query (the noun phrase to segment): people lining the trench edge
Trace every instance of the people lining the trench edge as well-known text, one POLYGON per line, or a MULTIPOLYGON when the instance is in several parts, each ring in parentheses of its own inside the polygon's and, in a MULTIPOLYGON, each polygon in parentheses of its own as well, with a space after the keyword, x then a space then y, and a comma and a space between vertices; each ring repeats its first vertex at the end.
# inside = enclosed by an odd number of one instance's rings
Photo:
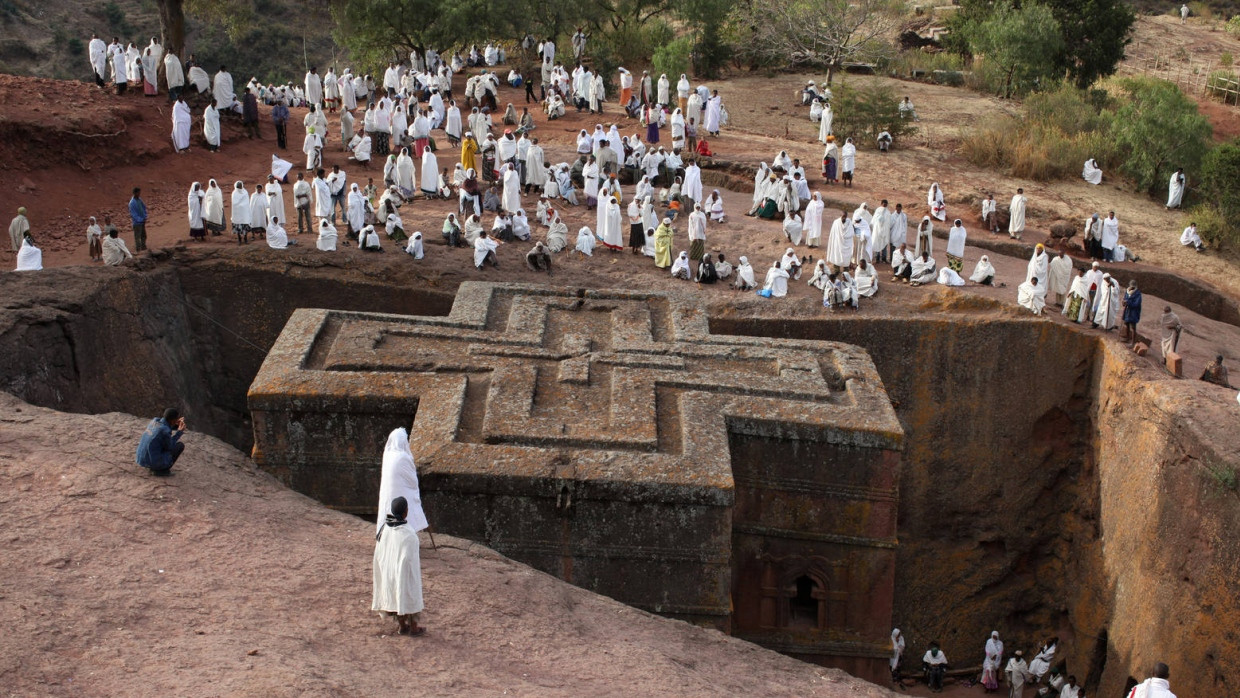
MULTIPOLYGON (((305 106, 308 184, 300 170, 292 186, 298 226, 286 232, 284 190, 294 165, 274 154, 266 187, 242 198, 243 181, 227 202, 215 181, 191 187, 188 206, 190 239, 200 242, 230 227, 240 245, 262 231, 271 249, 290 247, 298 234, 318 233, 317 249, 330 251, 357 241, 359 250, 382 251, 384 241, 398 244, 416 260, 427 258, 423 233, 407 234, 401 214, 418 199, 456 199, 459 217, 444 220, 444 239, 475 248, 532 239, 531 221, 546 229, 543 245, 553 255, 567 248, 564 216, 581 203, 598 214, 593 226, 582 226, 574 249, 584 256, 625 247, 624 212, 628 212, 628 247, 676 277, 710 285, 722 279, 714 262, 723 252, 708 249, 707 228, 727 223, 720 190, 703 197, 701 171, 712 151, 704 136, 717 136, 728 117, 719 92, 688 80, 617 71, 624 120, 635 119, 646 130, 623 136, 616 121, 579 132, 575 160, 548 164, 527 106, 519 117, 512 103, 503 110, 500 134, 494 134, 501 78, 494 68, 507 60, 499 43, 447 56, 431 49, 390 64, 380 77, 330 67, 323 76, 312 66, 298 84, 271 85, 251 78, 237 99, 232 76, 223 65, 212 78, 191 58, 184 64, 155 40, 143 50, 93 37, 89 61, 99 84, 105 82, 110 61, 114 84, 144 82, 144 94, 159 88, 145 80, 162 59, 169 98, 175 101, 173 137, 176 151, 185 150, 187 99, 206 104, 208 147, 221 145, 216 113, 239 116, 256 137, 258 102, 273 106, 276 121, 287 121, 287 106, 305 106), (325 176, 324 155, 339 151, 355 166, 368 167, 371 153, 384 159, 380 185, 351 183, 338 162, 325 176), (448 145, 460 144, 460 161, 440 170, 434 134, 441 130, 448 145), (688 255, 678 255, 675 229, 684 220, 688 255), (453 98, 453 75, 467 73, 461 104, 453 98), (541 194, 532 216, 524 209, 535 192, 541 194), (484 214, 493 222, 487 236, 479 236, 484 214), (626 197, 620 181, 635 187, 626 197)), ((912 229, 903 205, 862 206, 829 223, 823 258, 794 252, 803 243, 812 252, 823 245, 824 203, 820 192, 811 192, 805 167, 783 150, 770 165, 758 166, 750 216, 779 221, 794 253, 780 256, 757 291, 768 299, 787 296, 787 283, 809 272, 808 282, 831 310, 854 309, 880 289, 878 266, 890 264, 892 280, 910 285, 1001 285, 987 256, 980 257, 968 278, 962 275, 967 232, 960 218, 950 228, 943 261, 933 255, 934 221, 947 221, 946 193, 936 181, 927 192, 928 215, 912 229)), ((1130 341, 1140 305, 1111 278, 1094 279, 1074 298, 1070 261, 1062 255, 1046 264, 1039 249, 1017 291, 1017 302, 1040 316, 1048 303, 1077 311, 1071 319, 1110 331, 1122 318, 1130 341)), ((511 71, 510 82, 539 79, 543 114, 552 118, 556 103, 599 114, 607 100, 602 79, 578 50, 572 71, 555 62, 555 43, 547 39, 538 44, 539 70, 511 71)), ((824 185, 856 183, 861 157, 852 137, 837 138, 830 87, 809 85, 801 93, 822 144, 824 185)), ((1119 221, 1113 212, 1087 219, 1084 238, 1089 252, 1104 261, 1121 261, 1132 256, 1119 242, 1119 221)), ((1006 210, 1009 237, 1022 238, 1028 199, 1019 187, 1006 210)), ((136 189, 129 206, 137 252, 145 249, 146 204, 136 189)), ((1186 181, 1181 167, 1170 178, 1167 208, 1178 207, 1186 181)), ((729 286, 743 290, 757 285, 746 257, 729 286)), ((993 195, 981 204, 987 230, 999 231, 993 195)), ((29 221, 22 215, 9 227, 15 250, 29 221)), ((920 119, 907 95, 899 104, 901 118, 920 119)), ((480 256, 498 262, 495 249, 480 256)))

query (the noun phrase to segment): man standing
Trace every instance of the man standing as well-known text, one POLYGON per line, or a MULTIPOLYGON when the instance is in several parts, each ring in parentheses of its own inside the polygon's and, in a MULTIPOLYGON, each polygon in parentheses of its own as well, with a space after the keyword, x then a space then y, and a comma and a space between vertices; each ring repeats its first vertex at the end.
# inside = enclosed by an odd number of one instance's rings
POLYGON ((314 230, 310 214, 311 195, 312 191, 309 183, 305 181, 303 173, 297 172, 297 182, 293 185, 294 201, 298 219, 298 234, 314 230))
POLYGON ((1113 262, 1115 249, 1118 244, 1118 221, 1115 216, 1115 212, 1112 210, 1103 222, 1101 242, 1102 254, 1104 261, 1113 262))
POLYGON ((147 209, 145 204, 140 197, 140 188, 134 188, 132 198, 128 205, 132 222, 132 226, 135 238, 135 251, 140 252, 146 250, 146 233, 145 226, 147 219, 147 209))
POLYGON ((336 207, 339 206, 342 216, 346 214, 346 203, 345 199, 347 191, 346 187, 347 177, 346 173, 340 170, 339 165, 333 165, 331 174, 327 177, 327 181, 331 196, 331 207, 330 216, 332 225, 335 225, 336 219, 336 207))
POLYGON ((1166 305, 1159 322, 1161 332, 1160 345, 1164 362, 1169 354, 1177 351, 1178 343, 1183 327, 1178 315, 1172 311, 1171 306, 1166 305))
POLYGON ((1167 210, 1180 207, 1186 184, 1186 180, 1182 166, 1171 176, 1169 183, 1169 191, 1168 200, 1166 206, 1167 210))
POLYGON ((321 220, 327 220, 332 218, 335 210, 329 184, 326 180, 324 170, 320 168, 316 171, 316 176, 313 182, 314 202, 314 215, 321 220))
POLYGON ((1157 662, 1152 671, 1152 676, 1132 689, 1127 698, 1176 698, 1175 694, 1170 691, 1169 682, 1169 668, 1165 663, 1157 662))
POLYGON ((398 635, 423 636, 427 630, 418 624, 417 619, 424 606, 423 602, 420 565, 420 544, 417 533, 407 520, 408 504, 405 497, 399 496, 393 499, 376 537, 377 541, 373 557, 372 609, 396 617, 398 624, 398 635))
POLYGON ((1047 283, 1047 301, 1062 306, 1070 287, 1073 268, 1071 259, 1066 256, 1066 252, 1061 250, 1058 256, 1050 261, 1047 283))
POLYGON ((107 46, 97 34, 93 34, 89 44, 89 58, 92 70, 97 87, 101 88, 105 86, 105 81, 107 65, 107 46))
POLYGON ((31 230, 26 214, 28 210, 24 207, 19 207, 16 215, 12 220, 9 227, 9 231, 12 247, 12 252, 16 253, 20 249, 24 236, 31 230))
POLYGON ((186 448, 180 440, 186 428, 185 421, 174 407, 164 410, 163 417, 153 419, 144 432, 136 451, 135 460, 136 464, 149 469, 152 475, 169 476, 173 465, 186 448))
POLYGON ((259 128, 259 118, 257 98, 252 89, 247 87, 243 98, 242 109, 242 123, 247 133, 247 137, 252 139, 257 138, 261 139, 259 128))
POLYGON ((1005 669, 1007 680, 1009 687, 1009 698, 1021 698, 1023 695, 1023 687, 1029 675, 1027 665, 1020 650, 1017 650, 1009 661, 1005 669))
POLYGON ((1023 194, 1023 188, 1018 188, 1017 193, 1013 198, 1010 205, 1009 234, 1009 238, 1020 240, 1025 226, 1025 219, 1027 199, 1023 194))

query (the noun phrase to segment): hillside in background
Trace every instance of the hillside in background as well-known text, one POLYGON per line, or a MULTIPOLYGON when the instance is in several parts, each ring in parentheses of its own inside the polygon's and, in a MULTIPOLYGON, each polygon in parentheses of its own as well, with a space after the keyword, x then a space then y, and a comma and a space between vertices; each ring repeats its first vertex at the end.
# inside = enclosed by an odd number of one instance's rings
MULTIPOLYGON (((114 35, 143 47, 159 34, 158 12, 154 0, 110 0, 106 2, 79 2, 75 0, 0 0, 0 72, 53 78, 91 80, 86 47, 93 31, 108 42, 114 35)), ((341 53, 331 38, 332 22, 325 3, 290 0, 256 0, 255 19, 236 40, 230 39, 222 26, 207 24, 187 16, 187 45, 200 64, 212 73, 221 64, 227 65, 240 85, 253 76, 265 82, 300 82, 308 63, 320 66, 320 74, 341 53)))

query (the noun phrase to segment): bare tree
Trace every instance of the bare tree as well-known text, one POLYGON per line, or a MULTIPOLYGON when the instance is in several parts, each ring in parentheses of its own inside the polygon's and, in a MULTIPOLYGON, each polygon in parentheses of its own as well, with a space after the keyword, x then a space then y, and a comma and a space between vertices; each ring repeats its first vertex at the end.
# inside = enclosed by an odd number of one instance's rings
POLYGON ((832 81, 835 72, 847 63, 872 61, 892 50, 891 40, 899 21, 900 0, 744 0, 734 8, 732 18, 737 34, 745 38, 737 49, 755 64, 788 67, 819 65, 826 67, 828 83, 832 81))

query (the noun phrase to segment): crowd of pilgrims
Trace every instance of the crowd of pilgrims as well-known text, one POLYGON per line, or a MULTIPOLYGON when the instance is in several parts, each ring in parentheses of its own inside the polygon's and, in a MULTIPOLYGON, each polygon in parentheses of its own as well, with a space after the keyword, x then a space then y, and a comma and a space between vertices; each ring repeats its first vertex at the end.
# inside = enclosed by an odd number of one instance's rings
MULTIPOLYGON (((173 143, 178 153, 189 148, 192 117, 183 93, 188 87, 203 96, 203 135, 209 149, 220 148, 219 111, 234 111, 257 130, 257 103, 270 104, 280 146, 284 147, 288 106, 305 106, 304 170, 289 182, 293 164, 274 155, 267 183, 234 182, 227 195, 215 180, 192 185, 188 198, 191 237, 200 239, 229 229, 241 244, 261 235, 273 249, 296 244, 287 234, 283 187, 291 183, 298 233, 318 233, 317 248, 334 251, 343 226, 361 250, 382 251, 385 237, 419 260, 426 254, 421 231, 406 235, 400 209, 416 197, 458 201, 439 231, 447 245, 473 247, 475 266, 499 265, 494 251, 505 242, 530 240, 535 225, 547 231, 526 256, 531 268, 550 271, 552 255, 570 247, 569 233, 559 207, 584 205, 596 212, 595 227, 581 226, 572 242, 574 251, 591 257, 599 247, 645 255, 674 277, 710 284, 726 279, 735 288, 774 298, 786 296, 789 282, 806 277, 829 308, 855 308, 878 291, 880 275, 910 285, 995 285, 995 269, 983 254, 966 281, 962 276, 967 233, 960 218, 948 230, 944 265, 934 258, 934 221, 947 221, 944 193, 937 182, 927 190, 927 212, 911 231, 903 204, 859 207, 828 222, 824 244, 824 200, 810 191, 804 166, 785 151, 757 168, 747 216, 780 221, 789 248, 766 269, 762 283, 744 255, 734 267, 721 252, 706 253, 707 227, 728 221, 720 191, 704 194, 699 163, 713 156, 709 142, 728 121, 718 90, 643 72, 640 78, 620 67, 618 103, 645 131, 622 136, 615 123, 579 131, 574 162, 547 163, 529 109, 508 103, 499 119, 504 133, 495 135, 500 75, 492 69, 507 61, 503 45, 489 44, 445 57, 433 50, 412 54, 408 62, 391 62, 377 83, 371 75, 309 69, 301 85, 265 85, 251 78, 239 100, 224 66, 212 77, 191 60, 184 65, 154 39, 144 50, 93 37, 88 52, 98 85, 104 86, 109 67, 118 92, 139 81, 145 94, 156 94, 160 62, 173 107, 173 143), (368 175, 364 185, 337 167, 321 168, 332 134, 353 163, 368 171, 375 155, 382 160, 380 183, 368 175), (464 82, 464 112, 452 95, 452 77, 468 67, 481 68, 464 82), (684 220, 689 248, 674 255, 675 225, 684 220), (438 159, 445 146, 460 149, 459 161, 441 168, 438 159), (540 197, 531 219, 520 198, 535 193, 540 197), (801 245, 811 251, 825 247, 822 259, 796 253, 801 245), (621 181, 635 183, 626 206, 621 181), (329 115, 338 123, 333 135, 329 115)), ((1050 296, 1072 320, 1110 329, 1140 300, 1135 285, 1121 295, 1115 280, 1094 268, 1072 279, 1071 261, 1062 253, 1053 261, 1039 245, 1018 288, 1018 303, 1041 315, 1050 296)), ((555 62, 556 44, 526 36, 520 45, 539 59, 539 94, 534 94, 534 76, 510 69, 505 80, 509 87, 525 87, 526 103, 537 101, 548 121, 562 117, 568 108, 602 115, 606 97, 603 77, 582 62, 587 36, 579 30, 573 37, 574 69, 555 62)), ((829 86, 809 83, 800 94, 824 146, 821 174, 824 184, 850 186, 856 173, 857 148, 851 137, 837 142, 829 86)), ((1108 261, 1124 255, 1114 214, 1086 221, 1086 239, 1108 261)), ((1009 206, 1009 235, 1018 239, 1024 227, 1025 197, 1019 190, 1009 206)), ((918 119, 910 98, 899 104, 900 118, 918 119)), ((988 226, 997 207, 991 195, 981 205, 988 226)), ((877 137, 879 154, 892 147, 886 130, 877 137)))

